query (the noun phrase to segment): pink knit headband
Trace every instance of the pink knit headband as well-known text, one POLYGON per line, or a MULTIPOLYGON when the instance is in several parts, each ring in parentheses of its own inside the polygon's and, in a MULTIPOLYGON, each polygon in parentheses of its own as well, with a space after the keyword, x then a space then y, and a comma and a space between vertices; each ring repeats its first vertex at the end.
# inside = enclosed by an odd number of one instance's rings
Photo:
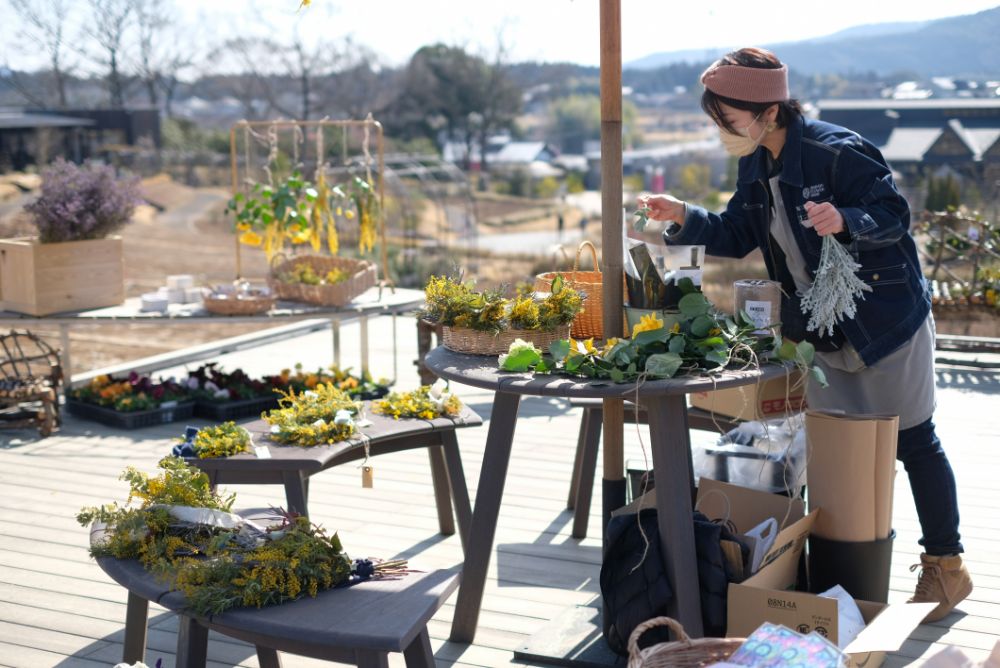
POLYGON ((755 103, 763 103, 789 100, 789 93, 787 79, 787 66, 783 65, 777 69, 768 69, 736 65, 720 64, 716 61, 703 73, 700 79, 707 89, 718 95, 736 100, 755 103))

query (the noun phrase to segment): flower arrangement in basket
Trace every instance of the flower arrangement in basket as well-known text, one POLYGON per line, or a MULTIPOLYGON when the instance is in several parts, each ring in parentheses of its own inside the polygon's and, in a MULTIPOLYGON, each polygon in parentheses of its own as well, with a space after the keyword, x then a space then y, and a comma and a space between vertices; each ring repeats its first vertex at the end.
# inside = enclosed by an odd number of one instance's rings
POLYGON ((269 285, 280 298, 325 306, 344 306, 377 283, 377 266, 370 261, 349 258, 312 255, 298 256, 287 259, 280 255, 274 257, 269 285))
POLYGON ((104 532, 91 546, 91 556, 138 560, 146 569, 164 580, 172 590, 183 592, 190 610, 198 615, 218 614, 235 607, 276 605, 340 585, 406 572, 406 561, 351 560, 336 534, 330 535, 303 516, 278 510, 264 521, 251 521, 231 512, 236 494, 222 497, 215 491, 206 474, 177 457, 166 457, 159 462, 160 474, 152 476, 130 467, 121 476, 130 485, 129 503, 82 508, 76 519, 83 527, 97 523, 104 532))
POLYGON ((512 342, 519 339, 547 347, 551 343, 569 336, 570 324, 582 308, 582 296, 558 277, 552 281, 551 291, 540 300, 530 291, 521 291, 512 299, 505 298, 502 290, 475 291, 473 282, 464 282, 448 277, 431 276, 425 289, 426 303, 421 316, 443 326, 442 342, 445 347, 456 352, 487 355, 494 355, 506 352, 512 342))

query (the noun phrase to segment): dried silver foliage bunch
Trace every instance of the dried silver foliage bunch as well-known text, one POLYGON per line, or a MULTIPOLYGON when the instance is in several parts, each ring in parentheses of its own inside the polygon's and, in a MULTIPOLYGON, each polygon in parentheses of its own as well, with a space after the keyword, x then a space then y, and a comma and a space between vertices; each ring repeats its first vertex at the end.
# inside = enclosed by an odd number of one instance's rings
POLYGON ((840 243, 834 239, 833 235, 828 235, 823 238, 820 260, 813 284, 802 296, 801 304, 802 312, 811 315, 807 324, 807 331, 818 331, 822 334, 825 329, 828 336, 832 335, 835 324, 843 319, 853 319, 856 314, 856 300, 865 298, 863 292, 870 292, 872 288, 855 275, 860 266, 840 243))

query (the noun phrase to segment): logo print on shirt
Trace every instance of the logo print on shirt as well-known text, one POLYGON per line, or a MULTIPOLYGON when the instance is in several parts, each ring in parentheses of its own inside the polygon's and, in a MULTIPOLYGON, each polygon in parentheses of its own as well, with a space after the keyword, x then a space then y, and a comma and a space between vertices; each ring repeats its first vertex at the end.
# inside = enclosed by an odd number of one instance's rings
POLYGON ((808 200, 822 195, 825 190, 824 184, 815 184, 817 185, 806 186, 803 188, 802 193, 803 198, 808 200))

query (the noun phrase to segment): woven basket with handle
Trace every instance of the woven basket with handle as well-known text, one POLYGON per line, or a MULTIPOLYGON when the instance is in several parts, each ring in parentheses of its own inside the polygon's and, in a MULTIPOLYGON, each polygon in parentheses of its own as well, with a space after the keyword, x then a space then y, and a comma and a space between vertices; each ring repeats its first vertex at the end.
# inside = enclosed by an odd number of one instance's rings
MULTIPOLYGON (((596 247, 589 241, 585 240, 578 247, 573 270, 566 278, 567 285, 586 295, 582 310, 577 315, 572 323, 571 336, 576 339, 585 339, 590 338, 603 339, 603 298, 602 294, 603 274, 600 270, 596 247), (589 249, 592 256, 594 271, 579 271, 580 259, 584 249, 589 249)), ((552 281, 560 272, 546 272, 536 276, 534 288, 538 292, 550 292, 552 281)))
POLYGON ((727 660, 746 640, 742 638, 706 638, 692 639, 685 632, 683 626, 670 617, 656 617, 640 624, 631 633, 628 644, 629 655, 628 668, 699 668, 727 660), (655 644, 644 649, 639 649, 639 638, 648 630, 662 626, 669 627, 679 640, 655 644))
POLYGON ((517 338, 530 342, 543 351, 547 351, 550 345, 555 341, 569 338, 570 325, 562 325, 552 331, 511 329, 505 330, 496 335, 489 333, 465 328, 443 327, 442 343, 446 348, 455 352, 482 355, 496 355, 507 353, 511 345, 517 338))
POLYGON ((304 302, 324 306, 344 306, 377 283, 377 269, 375 264, 366 260, 360 260, 348 258, 311 255, 298 256, 287 259, 277 254, 272 260, 272 271, 268 283, 280 299, 304 302), (310 264, 318 276, 325 276, 330 270, 337 269, 347 273, 349 278, 339 283, 333 284, 311 285, 281 280, 281 276, 299 264, 310 264))

